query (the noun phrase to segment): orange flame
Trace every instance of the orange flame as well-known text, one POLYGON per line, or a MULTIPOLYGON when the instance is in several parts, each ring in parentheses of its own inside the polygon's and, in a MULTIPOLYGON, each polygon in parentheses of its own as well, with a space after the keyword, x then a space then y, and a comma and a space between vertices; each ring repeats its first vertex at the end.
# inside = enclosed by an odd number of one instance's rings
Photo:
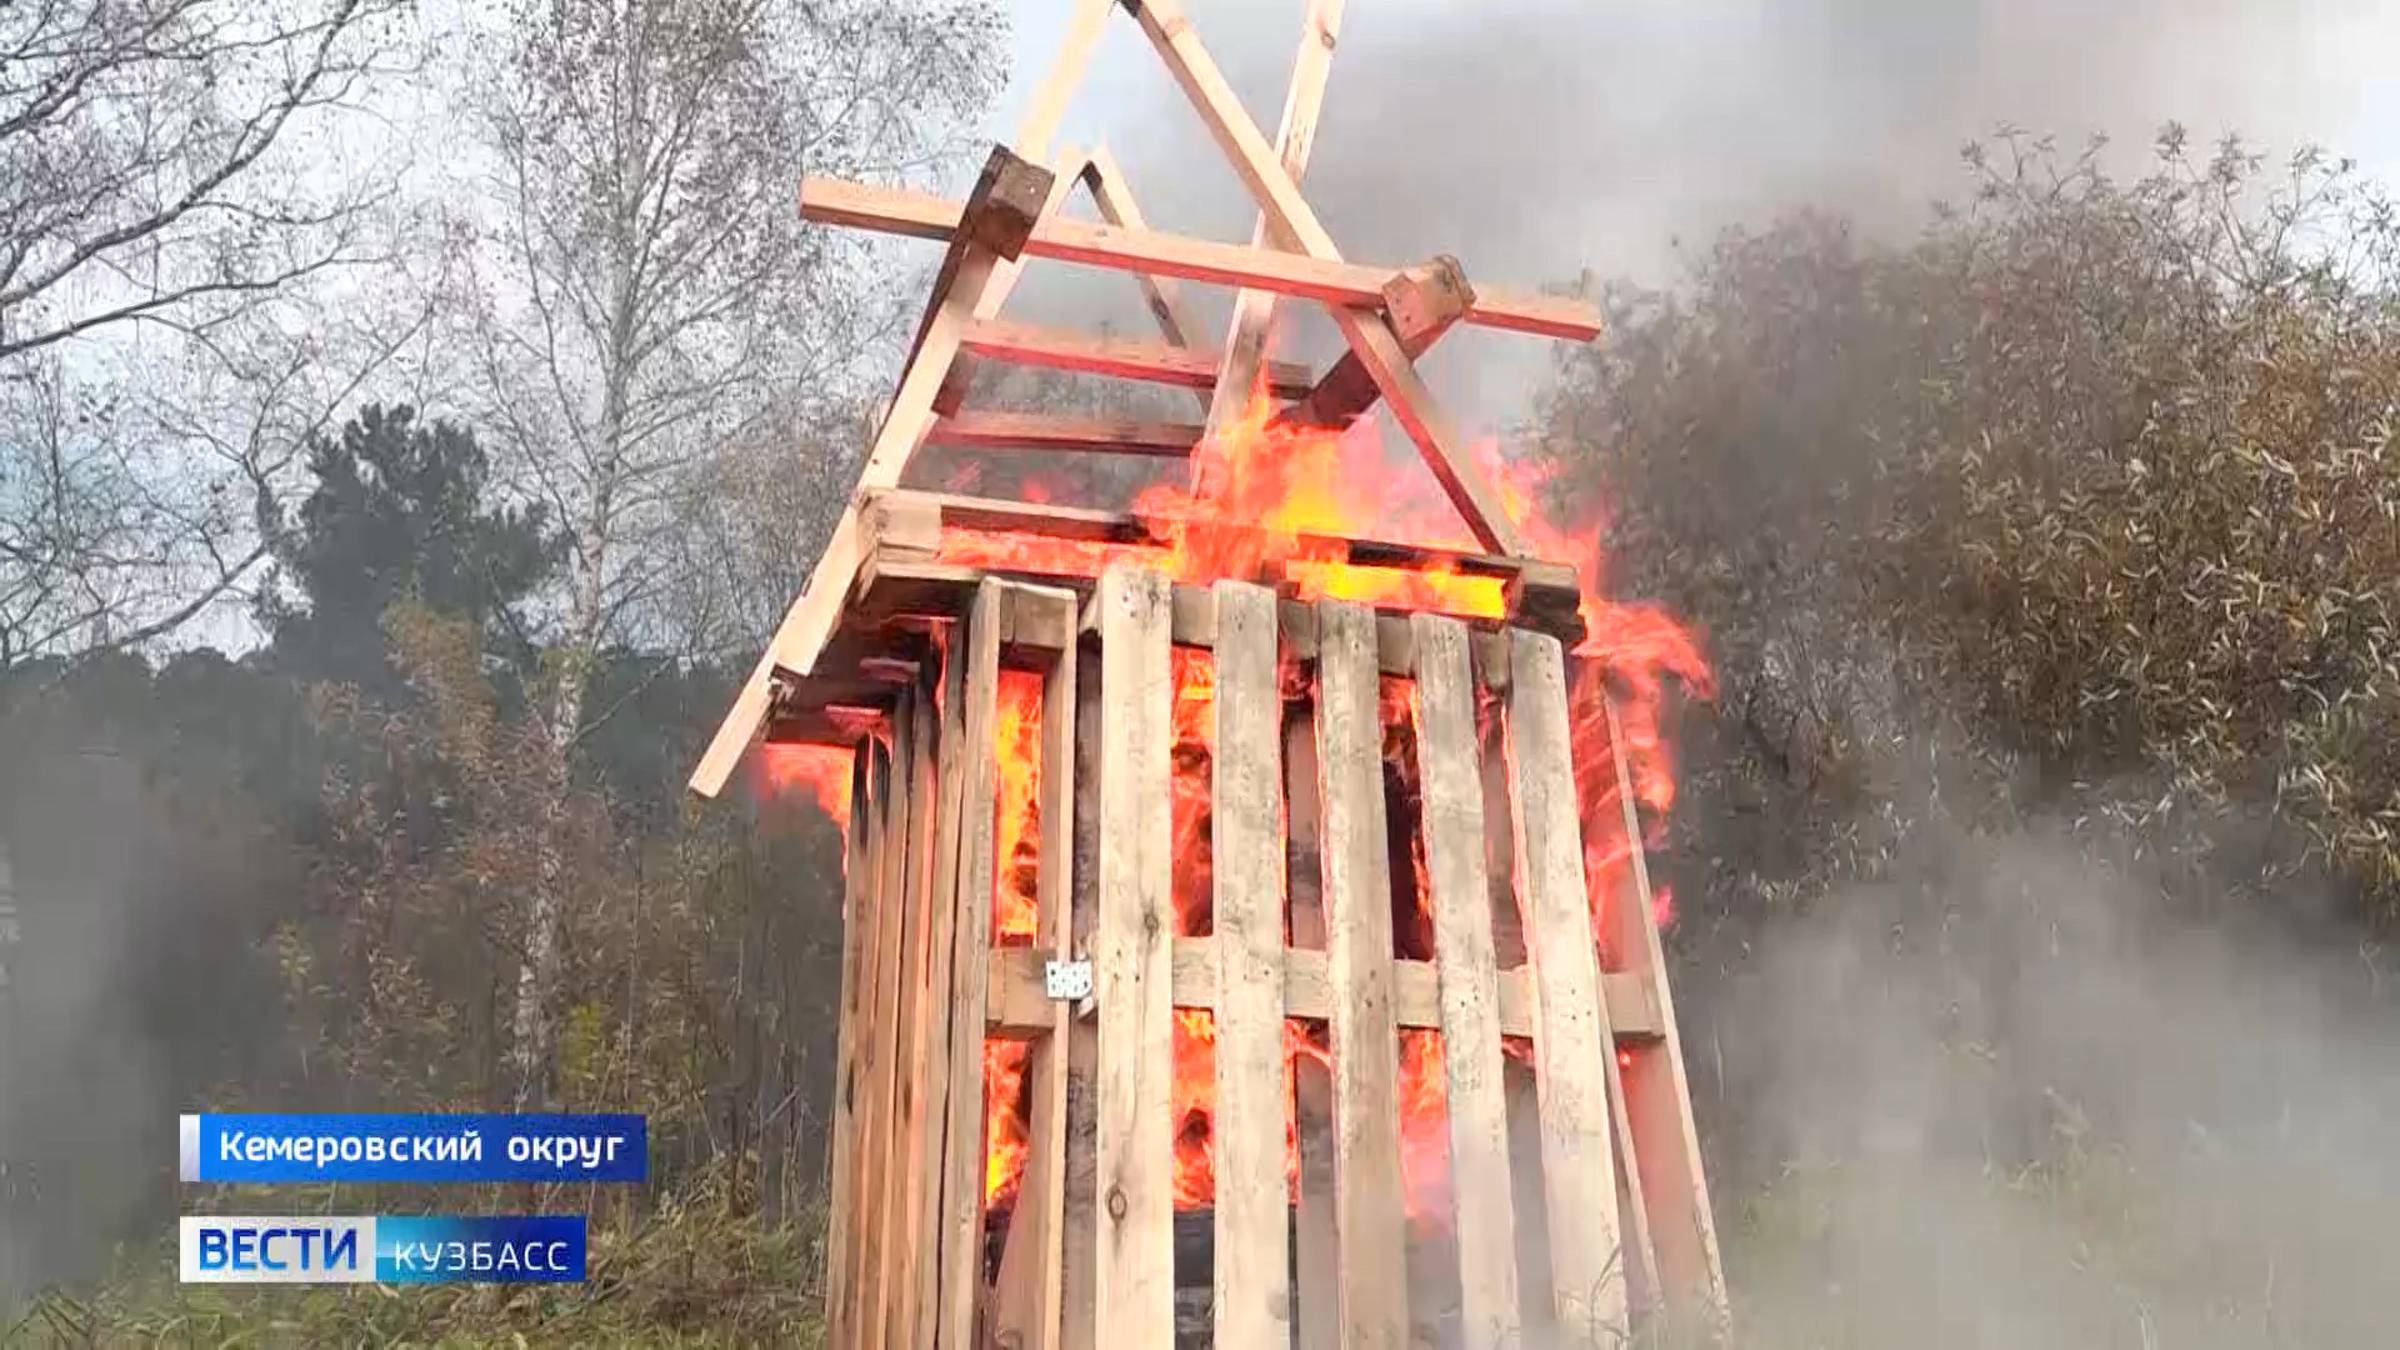
POLYGON ((853 754, 849 748, 792 743, 770 743, 762 746, 757 761, 758 784, 764 794, 772 797, 805 791, 835 823, 846 822, 849 815, 853 754))
MULTIPOLYGON (((1137 558, 1184 583, 1231 578, 1272 583, 1303 599, 1325 597, 1489 619, 1506 615, 1501 582, 1438 560, 1424 567, 1351 564, 1345 538, 1381 538, 1452 549, 1472 546, 1429 476, 1410 464, 1389 462, 1367 421, 1345 433, 1284 426, 1262 391, 1241 420, 1195 450, 1190 484, 1161 483, 1140 493, 1132 506, 1151 541, 1111 543, 999 532, 944 530, 942 560, 1022 573, 1088 578, 1121 558, 1137 558)), ((1612 602, 1601 593, 1604 518, 1556 528, 1535 507, 1550 487, 1546 470, 1504 460, 1487 443, 1472 448, 1512 520, 1540 556, 1577 565, 1586 638, 1574 649, 1570 693, 1574 760, 1595 934, 1604 933, 1610 897, 1625 893, 1635 841, 1626 832, 1607 712, 1613 697, 1644 843, 1657 844, 1674 797, 1673 765, 1661 724, 1670 683, 1712 697, 1712 676, 1693 636, 1658 607, 1612 602)), ((1174 655, 1173 818, 1176 934, 1201 937, 1214 929, 1210 830, 1214 707, 1213 668, 1206 653, 1179 648, 1174 655)), ((1038 865, 1039 679, 1003 675, 997 738, 1001 775, 993 936, 1000 945, 1032 940, 1038 865)), ((1404 1180, 1411 1216, 1440 1215, 1449 1203, 1445 1060, 1438 1032, 1408 1028, 1398 1040, 1404 1180)), ((1205 1010, 1176 1010, 1172 1076, 1176 1206, 1201 1207, 1213 1200, 1214 1021, 1205 1010)), ((1024 1083, 1029 1051, 1020 1043, 985 1045, 987 1200, 1006 1205, 1018 1186, 1027 1152, 1024 1083)), ((1408 683, 1388 680, 1382 693, 1387 755, 1401 798, 1417 791, 1408 683)), ((1434 955, 1421 848, 1411 849, 1414 913, 1395 913, 1398 955, 1422 959, 1434 955)), ((1330 1061, 1320 1032, 1286 1023, 1286 1063, 1330 1061)), ((1298 1184, 1297 1129, 1287 1117, 1287 1178, 1298 1184)), ((1664 887, 1653 898, 1662 927, 1673 917, 1664 887)), ((1513 1059, 1530 1060, 1526 1042, 1506 1042, 1513 1059)))

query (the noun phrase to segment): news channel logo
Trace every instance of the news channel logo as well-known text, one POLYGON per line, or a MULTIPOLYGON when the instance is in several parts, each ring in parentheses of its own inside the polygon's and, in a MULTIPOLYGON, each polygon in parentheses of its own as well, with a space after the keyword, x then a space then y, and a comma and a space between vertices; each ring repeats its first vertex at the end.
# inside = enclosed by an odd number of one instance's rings
POLYGON ((542 1216, 346 1217, 185 1216, 180 1220, 179 1277, 185 1283, 581 1283, 586 1271, 586 1220, 581 1216, 542 1216))
MULTIPOLYGON (((640 1182, 648 1176, 646 1120, 636 1114, 194 1113, 179 1119, 179 1175, 185 1182, 258 1184, 325 1183, 640 1182)), ((179 1277, 192 1283, 566 1283, 585 1279, 586 1220, 580 1215, 284 1217, 191 1214, 179 1222, 179 1277)))

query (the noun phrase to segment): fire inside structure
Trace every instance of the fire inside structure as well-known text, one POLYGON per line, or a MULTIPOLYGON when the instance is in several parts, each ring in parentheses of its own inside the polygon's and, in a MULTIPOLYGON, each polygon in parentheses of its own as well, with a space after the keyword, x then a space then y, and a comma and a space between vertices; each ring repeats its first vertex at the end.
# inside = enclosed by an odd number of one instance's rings
POLYGON ((1342 5, 1312 0, 1277 141, 1267 144, 1170 0, 1128 6, 1256 198, 1261 222, 1247 249, 1150 230, 1107 151, 1052 150, 1051 133, 1111 4, 1080 0, 1061 61, 965 202, 813 179, 801 192, 810 219, 946 241, 947 251, 900 387, 828 549, 692 781, 713 796, 763 732, 757 774, 846 822, 845 965, 827 1296, 834 1344, 1159 1345, 1203 1327, 1222 1345, 1512 1341, 1529 1332, 1624 1335, 1641 1313, 1693 1309, 1721 1329, 1725 1301, 1658 937, 1673 911, 1644 866, 1675 797, 1662 717, 1675 689, 1710 692, 1698 645, 1667 613, 1604 595, 1599 521, 1547 524, 1541 473, 1456 435, 1413 362, 1462 323, 1590 341, 1599 318, 1578 300, 1475 288, 1453 258, 1402 269, 1345 263, 1298 192, 1342 5), (1032 448, 1165 457, 1168 468, 1123 511, 1064 505, 1070 486, 1026 476, 1017 501, 905 488, 902 473, 926 444, 985 452, 1032 448), (1027 415, 962 406, 979 360, 1187 386, 1207 413, 1198 424, 1027 415), (1138 279, 1163 332, 1158 343, 1048 331, 997 317, 1029 257, 1116 268, 1138 279), (1350 350, 1322 374, 1264 357, 1277 298, 1323 303, 1350 350), (1198 347, 1177 279, 1240 287, 1223 348, 1198 347), (1388 406, 1428 473, 1388 461, 1369 411, 1388 406), (1210 1276, 1196 1279, 1171 1214, 1208 1217, 1210 1276), (1059 211, 1074 186, 1089 188, 1105 226, 1059 211), (1164 846, 1153 858, 1140 834, 1156 808, 1164 846), (1197 1285, 1198 1317, 1166 1316, 1197 1285))

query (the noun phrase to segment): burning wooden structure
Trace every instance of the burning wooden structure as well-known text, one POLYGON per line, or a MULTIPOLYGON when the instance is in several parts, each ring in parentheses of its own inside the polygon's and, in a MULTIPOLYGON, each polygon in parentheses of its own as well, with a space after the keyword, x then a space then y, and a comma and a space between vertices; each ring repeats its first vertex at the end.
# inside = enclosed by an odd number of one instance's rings
POLYGON ((1063 57, 966 202, 812 180, 801 204, 812 219, 946 240, 947 252, 903 379, 828 550, 692 780, 713 796, 751 742, 848 749, 844 978, 826 1282, 835 1345, 1167 1346, 1177 1338, 1179 1287, 1219 1346, 1612 1343, 1647 1309, 1684 1306, 1721 1319, 1724 1294, 1642 847, 1643 757, 1591 655, 1593 604, 1572 567, 1538 558, 1510 494, 1461 445, 1413 362, 1458 322, 1590 340, 1599 320, 1578 300, 1476 289, 1451 258, 1399 269, 1344 262, 1298 192, 1338 21, 1340 0, 1313 0, 1276 145, 1250 122, 1172 0, 1127 5, 1261 204, 1257 237, 1244 248, 1149 230, 1107 152, 1049 151, 1056 120, 1112 4, 1081 0, 1063 57), (1302 529, 1274 509, 1294 463, 1321 454, 1380 399, 1411 438, 1474 544, 1433 548, 1302 529), (1191 483, 1118 513, 906 489, 901 470, 925 443, 1184 457, 1191 483), (1024 362, 1193 388, 1208 416, 1195 425, 1045 417, 964 408, 965 375, 977 361, 1024 362), (998 318, 1022 262, 1038 255, 1133 272, 1163 329, 1158 343, 1048 331, 998 318), (1263 358, 1278 296, 1326 305, 1350 350, 1322 375, 1263 358), (1179 278, 1241 287, 1224 346, 1202 349, 1173 289, 1179 278), (1081 182, 1109 223, 1077 222, 1059 208, 1081 182))

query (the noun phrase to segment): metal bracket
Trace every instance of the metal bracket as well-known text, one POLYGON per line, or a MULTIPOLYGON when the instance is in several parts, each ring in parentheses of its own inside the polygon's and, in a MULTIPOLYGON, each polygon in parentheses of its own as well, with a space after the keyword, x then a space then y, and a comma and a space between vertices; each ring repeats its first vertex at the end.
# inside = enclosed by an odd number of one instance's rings
POLYGON ((1044 983, 1046 996, 1052 1000, 1072 1001, 1088 999, 1093 993, 1093 969, 1089 960, 1062 961, 1048 960, 1044 967, 1044 983))

